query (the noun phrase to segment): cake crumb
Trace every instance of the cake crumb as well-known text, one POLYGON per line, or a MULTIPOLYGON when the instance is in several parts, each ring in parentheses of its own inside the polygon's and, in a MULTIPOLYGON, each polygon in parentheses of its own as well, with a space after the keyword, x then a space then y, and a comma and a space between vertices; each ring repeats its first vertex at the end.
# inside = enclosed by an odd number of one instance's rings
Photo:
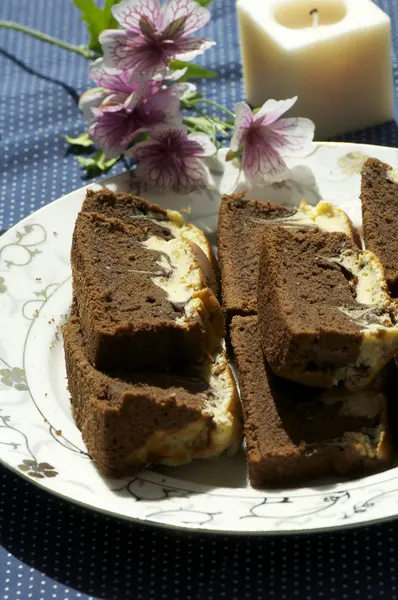
POLYGON ((62 430, 55 430, 55 432, 57 436, 61 436, 62 434, 62 430))
POLYGON ((55 231, 53 231, 54 238, 55 237, 59 236, 57 235, 59 234, 55 231))

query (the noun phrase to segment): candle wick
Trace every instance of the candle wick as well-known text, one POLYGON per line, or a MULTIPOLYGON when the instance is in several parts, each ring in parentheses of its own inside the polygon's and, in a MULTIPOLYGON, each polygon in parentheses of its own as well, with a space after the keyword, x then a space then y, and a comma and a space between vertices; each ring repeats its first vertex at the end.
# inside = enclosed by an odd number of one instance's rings
POLYGON ((312 8, 314 9, 310 10, 309 15, 312 16, 312 25, 313 27, 317 27, 319 24, 319 12, 317 8, 312 8))

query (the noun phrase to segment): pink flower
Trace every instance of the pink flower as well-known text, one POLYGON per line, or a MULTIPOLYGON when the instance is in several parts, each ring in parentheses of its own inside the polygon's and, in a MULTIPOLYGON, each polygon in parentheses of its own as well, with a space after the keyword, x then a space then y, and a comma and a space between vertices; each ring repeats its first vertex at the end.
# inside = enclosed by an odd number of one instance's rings
POLYGON ((177 59, 187 61, 202 53, 215 43, 204 38, 188 36, 205 25, 211 19, 209 10, 201 6, 194 0, 166 0, 162 6, 159 0, 124 0, 119 4, 113 7, 112 11, 115 18, 125 30, 107 30, 102 33, 99 38, 103 47, 106 65, 111 68, 123 71, 133 69, 143 77, 150 79, 157 73, 163 73, 168 67, 170 59, 177 59))
POLYGON ((289 156, 308 153, 311 149, 315 126, 311 120, 304 118, 279 118, 296 103, 297 97, 289 99, 280 101, 269 99, 255 115, 246 103, 242 102, 235 104, 235 110, 236 114, 234 135, 231 141, 231 150, 227 159, 231 159, 237 156, 241 158, 242 169, 248 182, 257 183, 266 180, 276 182, 284 181, 289 174, 289 170, 282 156, 289 156))
POLYGON ((205 168, 199 158, 213 155, 216 151, 216 147, 205 134, 188 134, 184 129, 160 126, 153 129, 150 140, 136 144, 131 151, 132 155, 140 161, 137 170, 137 175, 160 189, 168 189, 178 192, 189 192, 198 187, 206 185, 207 180, 205 168))
POLYGON ((103 60, 99 59, 90 68, 90 77, 102 87, 89 90, 82 95, 79 104, 84 116, 90 123, 88 131, 90 137, 106 154, 110 158, 118 156, 126 150, 137 136, 157 125, 162 124, 180 125, 182 121, 180 110, 180 98, 188 88, 188 84, 178 83, 165 88, 162 81, 145 82, 134 80, 131 71, 113 74, 106 71, 103 64, 103 60))

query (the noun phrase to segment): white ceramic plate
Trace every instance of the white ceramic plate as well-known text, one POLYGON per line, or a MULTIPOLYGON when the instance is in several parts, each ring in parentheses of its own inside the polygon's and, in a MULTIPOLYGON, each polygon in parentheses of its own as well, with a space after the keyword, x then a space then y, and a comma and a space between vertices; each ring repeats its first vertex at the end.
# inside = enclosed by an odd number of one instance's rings
MULTIPOLYGON (((82 188, 43 208, 17 225, 0 238, 0 460, 14 471, 51 492, 88 507, 124 518, 171 527, 234 533, 282 533, 340 528, 395 517, 398 513, 398 468, 359 480, 276 491, 257 491, 248 486, 244 452, 234 458, 197 462, 184 467, 145 470, 132 477, 119 480, 103 479, 87 455, 80 433, 73 422, 66 385, 63 349, 60 330, 71 301, 71 277, 69 254, 74 223, 87 189, 82 188)), ((360 225, 359 172, 365 156, 374 156, 398 167, 398 150, 381 147, 331 143, 316 145, 311 156, 291 162, 292 180, 251 193, 253 197, 296 203, 305 195, 313 204, 321 197, 333 202, 348 212, 356 225, 360 225)), ((204 229, 213 241, 221 192, 230 192, 237 183, 238 172, 231 163, 223 173, 221 162, 212 159, 209 165, 212 184, 205 190, 185 197, 144 191, 147 198, 168 208, 191 209, 190 220, 204 229)), ((105 184, 115 190, 139 192, 139 184, 127 174, 108 180, 105 184)))

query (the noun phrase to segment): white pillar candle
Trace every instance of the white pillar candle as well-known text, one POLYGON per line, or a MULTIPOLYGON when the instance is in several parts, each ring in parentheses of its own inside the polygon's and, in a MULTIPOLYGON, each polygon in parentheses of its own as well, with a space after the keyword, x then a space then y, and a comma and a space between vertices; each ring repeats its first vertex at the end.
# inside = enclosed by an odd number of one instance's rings
POLYGON ((323 139, 391 120, 394 116, 394 101, 391 52, 391 20, 379 7, 369 0, 238 0, 237 5, 242 54, 246 98, 253 107, 261 106, 268 98, 283 99, 298 95, 298 101, 288 115, 310 117, 316 124, 316 139, 323 139))

